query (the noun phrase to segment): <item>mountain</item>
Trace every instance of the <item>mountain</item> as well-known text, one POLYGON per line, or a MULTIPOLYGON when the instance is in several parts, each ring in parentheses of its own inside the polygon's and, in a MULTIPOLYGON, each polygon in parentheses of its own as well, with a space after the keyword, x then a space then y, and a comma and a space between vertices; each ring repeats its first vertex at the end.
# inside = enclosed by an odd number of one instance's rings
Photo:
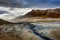
POLYGON ((41 10, 35 9, 26 13, 25 15, 16 17, 14 20, 15 21, 20 22, 18 21, 23 22, 49 22, 60 21, 60 8, 55 8, 57 9, 53 9, 41 10))
POLYGON ((56 8, 58 9, 53 9, 41 10, 33 10, 24 15, 23 18, 26 17, 27 18, 32 17, 30 18, 35 17, 46 18, 60 18, 60 8, 56 8))

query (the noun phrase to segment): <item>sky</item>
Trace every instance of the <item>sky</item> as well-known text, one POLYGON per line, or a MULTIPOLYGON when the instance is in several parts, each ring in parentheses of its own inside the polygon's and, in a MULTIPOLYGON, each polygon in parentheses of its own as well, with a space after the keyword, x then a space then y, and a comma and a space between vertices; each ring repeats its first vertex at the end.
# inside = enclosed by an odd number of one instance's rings
MULTIPOLYGON (((37 8, 47 8, 47 7, 50 8, 51 7, 51 8, 54 8, 54 7, 60 7, 60 0, 10 0, 10 2, 8 2, 9 0, 8 1, 7 0, 5 2, 7 1, 8 3, 18 3, 18 5, 20 5, 21 8, 32 8, 32 7, 37 7, 37 8)), ((14 4, 13 5, 14 5, 14 4)))
POLYGON ((53 7, 51 8, 56 7, 60 7, 60 0, 17 0, 17 4, 18 3, 22 4, 21 7, 36 7, 43 8, 46 7, 44 8, 49 7, 53 7))
MULTIPOLYGON (((20 8, 13 8, 13 10, 10 10, 10 7, 4 7, 0 6, 0 10, 5 11, 9 12, 8 13, 4 13, 0 14, 0 19, 7 19, 5 20, 9 19, 9 20, 19 16, 22 15, 26 14, 26 13, 31 11, 32 9, 36 9, 36 8, 40 9, 44 9, 48 8, 46 9, 53 8, 60 8, 60 0, 13 0, 13 2, 18 3, 20 6, 20 8), (26 8, 27 8, 27 9, 26 10, 26 8), (8 19, 8 17, 9 17, 9 18, 8 19)), ((11 7, 11 9, 12 9, 12 8, 11 7)))

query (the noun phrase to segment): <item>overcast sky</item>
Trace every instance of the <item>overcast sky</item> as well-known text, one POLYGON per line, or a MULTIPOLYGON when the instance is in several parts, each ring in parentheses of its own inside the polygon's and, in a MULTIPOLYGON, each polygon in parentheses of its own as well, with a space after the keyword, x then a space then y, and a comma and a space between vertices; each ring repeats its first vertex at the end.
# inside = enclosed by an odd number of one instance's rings
POLYGON ((17 0, 17 2, 21 3, 23 7, 39 7, 41 8, 46 7, 44 8, 49 7, 60 7, 60 0, 17 0))
MULTIPOLYGON (((8 3, 18 3, 18 5, 20 5, 21 8, 31 8, 31 7, 47 8, 48 7, 48 8, 60 7, 60 0, 9 0, 7 1, 7 0, 4 1, 4 0, 3 0, 4 2, 8 2, 8 3), (8 1, 9 1, 9 2, 8 1)), ((1 0, 0 1, 1 2, 1 0)), ((13 4, 14 5, 14 4, 13 4)))

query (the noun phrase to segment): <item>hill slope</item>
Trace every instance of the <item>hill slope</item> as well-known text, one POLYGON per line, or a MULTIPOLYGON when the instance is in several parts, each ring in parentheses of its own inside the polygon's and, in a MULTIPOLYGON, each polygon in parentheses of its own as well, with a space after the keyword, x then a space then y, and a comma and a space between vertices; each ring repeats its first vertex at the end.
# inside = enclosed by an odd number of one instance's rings
POLYGON ((22 17, 35 17, 46 18, 60 18, 60 9, 56 8, 58 9, 54 9, 42 10, 33 10, 29 12, 25 15, 22 17))

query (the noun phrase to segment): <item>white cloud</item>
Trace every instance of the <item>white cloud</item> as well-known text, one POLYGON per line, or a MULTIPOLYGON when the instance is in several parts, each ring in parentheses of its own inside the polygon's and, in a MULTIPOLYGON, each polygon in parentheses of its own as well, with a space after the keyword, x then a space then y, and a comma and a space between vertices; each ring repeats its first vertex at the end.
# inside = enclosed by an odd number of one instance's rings
POLYGON ((0 18, 3 19, 8 20, 13 19, 21 15, 23 15, 32 10, 33 9, 27 8, 15 8, 12 10, 10 10, 9 6, 8 8, 6 7, 0 7, 0 10, 4 10, 8 12, 10 13, 8 13, 0 14, 0 18))

